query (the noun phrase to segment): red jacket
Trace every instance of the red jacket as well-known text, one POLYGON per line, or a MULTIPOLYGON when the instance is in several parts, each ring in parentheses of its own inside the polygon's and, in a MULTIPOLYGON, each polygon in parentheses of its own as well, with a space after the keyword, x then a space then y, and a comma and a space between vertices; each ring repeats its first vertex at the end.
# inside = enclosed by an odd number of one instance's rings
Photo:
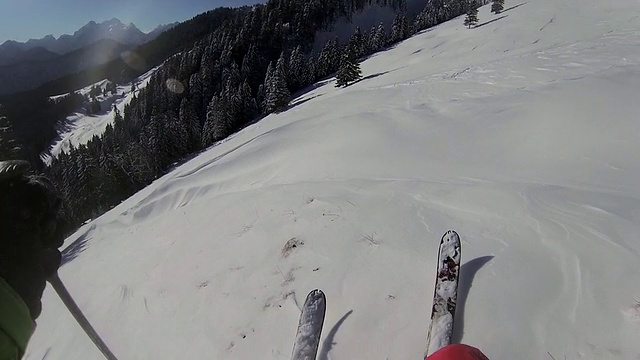
POLYGON ((431 355, 426 358, 426 360, 489 360, 481 351, 476 348, 467 345, 459 344, 453 344, 445 347, 437 351, 431 355))

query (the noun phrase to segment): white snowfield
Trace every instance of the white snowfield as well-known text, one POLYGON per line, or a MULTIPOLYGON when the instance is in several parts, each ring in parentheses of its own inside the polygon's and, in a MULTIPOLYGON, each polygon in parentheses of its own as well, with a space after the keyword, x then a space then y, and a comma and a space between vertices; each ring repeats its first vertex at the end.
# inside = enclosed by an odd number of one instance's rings
MULTIPOLYGON (((131 91, 131 83, 116 86, 116 94, 100 95, 95 98, 101 102, 102 111, 98 114, 88 115, 84 109, 79 109, 73 114, 68 116, 64 122, 59 125, 58 133, 59 137, 52 145, 48 153, 42 154, 42 158, 47 164, 51 164, 51 159, 56 157, 62 152, 68 153, 72 145, 77 148, 80 145, 88 143, 94 136, 101 136, 104 132, 108 124, 112 124, 115 116, 114 105, 124 117, 124 107, 129 104, 134 96, 149 83, 151 77, 158 67, 150 70, 132 82, 136 84, 135 91, 131 91)), ((93 85, 103 90, 109 82, 106 79, 94 84, 78 90, 77 92, 82 95, 89 94, 93 85)), ((64 94, 51 97, 52 100, 69 94, 64 94)))
MULTIPOLYGON (((640 3, 636 0, 531 0, 523 3, 507 1, 508 12, 492 16, 487 5, 480 10, 481 26, 468 31, 460 18, 427 31, 361 63, 365 79, 345 89, 335 89, 334 79, 293 101, 291 110, 266 118, 184 164, 68 238, 67 262, 59 274, 111 349, 122 359, 289 359, 302 302, 309 291, 320 287, 327 295, 327 313, 318 359, 420 359, 425 351, 438 245, 443 232, 453 227, 461 236, 463 251, 454 340, 477 346, 491 359, 638 359, 640 355, 640 78, 640 3)), ((99 353, 49 288, 44 295, 44 309, 26 359, 102 359, 99 353)))

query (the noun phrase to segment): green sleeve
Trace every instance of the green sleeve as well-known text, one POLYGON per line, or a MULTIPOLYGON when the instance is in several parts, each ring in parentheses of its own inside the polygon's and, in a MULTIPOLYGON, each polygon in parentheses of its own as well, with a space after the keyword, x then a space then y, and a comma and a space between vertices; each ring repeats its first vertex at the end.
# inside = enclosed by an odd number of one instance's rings
POLYGON ((29 310, 22 300, 8 284, 0 277, 0 359, 19 359, 24 354, 29 340, 35 328, 35 325, 30 316, 29 310))

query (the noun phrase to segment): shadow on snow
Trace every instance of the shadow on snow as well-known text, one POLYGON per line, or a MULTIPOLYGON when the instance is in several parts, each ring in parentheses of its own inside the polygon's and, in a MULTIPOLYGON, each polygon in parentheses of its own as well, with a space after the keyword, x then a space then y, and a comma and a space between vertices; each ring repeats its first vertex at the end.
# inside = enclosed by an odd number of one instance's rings
POLYGON ((458 294, 455 318, 454 323, 454 328, 451 341, 453 343, 460 343, 464 334, 464 324, 465 304, 472 286, 473 280, 476 274, 480 269, 494 258, 494 256, 484 256, 473 259, 462 265, 460 271, 460 277, 458 287, 458 294))
POLYGON ((62 251, 62 257, 61 266, 63 266, 70 262, 76 258, 86 249, 88 241, 91 239, 91 236, 89 235, 93 229, 95 225, 86 232, 68 246, 62 251))
POLYGON ((504 15, 502 16, 497 18, 474 26, 474 28, 479 28, 481 27, 489 24, 500 20, 505 18, 509 15, 504 15))
POLYGON ((329 358, 328 354, 332 350, 334 343, 335 345, 334 339, 336 334, 343 323, 353 312, 353 310, 350 310, 335 324, 329 332, 322 344, 322 346, 318 355, 318 360, 328 360, 329 358))
POLYGON ((501 13, 503 13, 507 11, 509 11, 524 5, 528 3, 528 1, 526 2, 524 2, 517 5, 515 5, 506 9, 502 10, 501 13))

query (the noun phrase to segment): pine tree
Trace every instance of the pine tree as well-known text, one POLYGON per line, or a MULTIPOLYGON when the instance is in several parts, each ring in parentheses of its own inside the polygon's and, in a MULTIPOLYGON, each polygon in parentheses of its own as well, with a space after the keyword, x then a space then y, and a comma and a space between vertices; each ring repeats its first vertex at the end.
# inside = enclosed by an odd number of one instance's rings
POLYGON ((318 57, 316 69, 317 77, 322 78, 330 74, 330 69, 331 65, 329 55, 330 57, 330 51, 331 41, 327 41, 327 42, 320 53, 318 57))
POLYGON ((315 58, 312 54, 307 61, 306 65, 304 69, 304 83, 307 85, 314 83, 316 79, 316 63, 315 58))
POLYGON ((231 108, 223 93, 213 96, 207 108, 207 113, 202 132, 202 142, 203 147, 207 147, 229 135, 229 131, 232 120, 231 108))
POLYGON ((341 61, 342 55, 342 48, 340 45, 338 36, 336 36, 331 42, 329 50, 329 55, 330 73, 335 73, 338 69, 341 61))
POLYGON ((289 63, 287 67, 288 71, 288 76, 287 76, 289 87, 294 90, 298 89, 305 84, 304 73, 304 58, 302 52, 301 46, 298 45, 292 52, 289 59, 289 63))
POLYGON ((355 52, 356 58, 359 58, 364 55, 365 46, 364 45, 364 38, 361 31, 360 27, 358 26, 355 30, 349 41, 349 45, 355 52))
MULTIPOLYGON (((218 101, 215 102, 214 107, 214 116, 210 130, 210 138, 211 143, 224 139, 232 133, 236 122, 236 118, 235 114, 238 110, 233 98, 232 89, 226 87, 218 96, 218 101)), ((205 124, 205 129, 207 129, 207 124, 205 124)))
POLYGON ((370 31, 371 37, 369 41, 370 43, 369 47, 372 51, 376 51, 380 49, 386 45, 386 31, 382 22, 375 28, 370 31))
POLYGON ((242 107, 241 110, 242 116, 242 120, 241 118, 243 124, 254 119, 258 114, 258 108, 256 99, 253 97, 252 93, 251 88, 247 80, 245 80, 242 86, 239 90, 239 97, 241 100, 242 107))
POLYGON ((270 62, 265 80, 264 87, 265 95, 263 110, 266 114, 281 110, 287 106, 290 94, 287 86, 284 57, 282 54, 276 65, 275 70, 270 62))
POLYGON ((260 58, 258 55, 255 45, 251 44, 246 54, 243 59, 241 69, 241 73, 242 77, 246 79, 251 87, 253 89, 257 88, 262 82, 262 75, 260 72, 260 58))
POLYGON ((7 117, 0 116, 0 158, 4 160, 16 158, 16 155, 18 155, 20 148, 18 147, 14 137, 15 136, 12 124, 7 117))
POLYGON ((504 0, 493 0, 492 6, 491 8, 491 12, 495 14, 498 14, 503 11, 504 7, 504 0))
POLYGON ((345 87, 361 78, 361 70, 355 54, 355 49, 349 47, 347 51, 343 54, 342 59, 340 66, 336 75, 336 87, 344 86, 345 87))
POLYGON ((200 122, 196 117, 192 102, 185 96, 181 101, 178 114, 179 119, 181 123, 185 124, 188 130, 189 135, 188 140, 188 147, 191 151, 195 151, 201 148, 201 138, 202 130, 200 122))
POLYGON ((240 87, 242 83, 242 79, 241 75, 240 70, 234 61, 229 67, 224 68, 222 75, 222 83, 234 88, 240 87))
POLYGON ((416 33, 427 28, 426 14, 424 10, 415 17, 412 26, 412 33, 416 33))
POLYGON ((393 43, 404 40, 408 37, 409 31, 408 23, 407 18, 405 14, 400 13, 396 15, 396 16, 393 22, 391 30, 390 41, 393 43))
POLYGON ((468 5, 468 8, 464 22, 464 26, 466 26, 470 29, 471 27, 476 25, 478 22, 478 6, 475 0, 471 0, 468 5))

